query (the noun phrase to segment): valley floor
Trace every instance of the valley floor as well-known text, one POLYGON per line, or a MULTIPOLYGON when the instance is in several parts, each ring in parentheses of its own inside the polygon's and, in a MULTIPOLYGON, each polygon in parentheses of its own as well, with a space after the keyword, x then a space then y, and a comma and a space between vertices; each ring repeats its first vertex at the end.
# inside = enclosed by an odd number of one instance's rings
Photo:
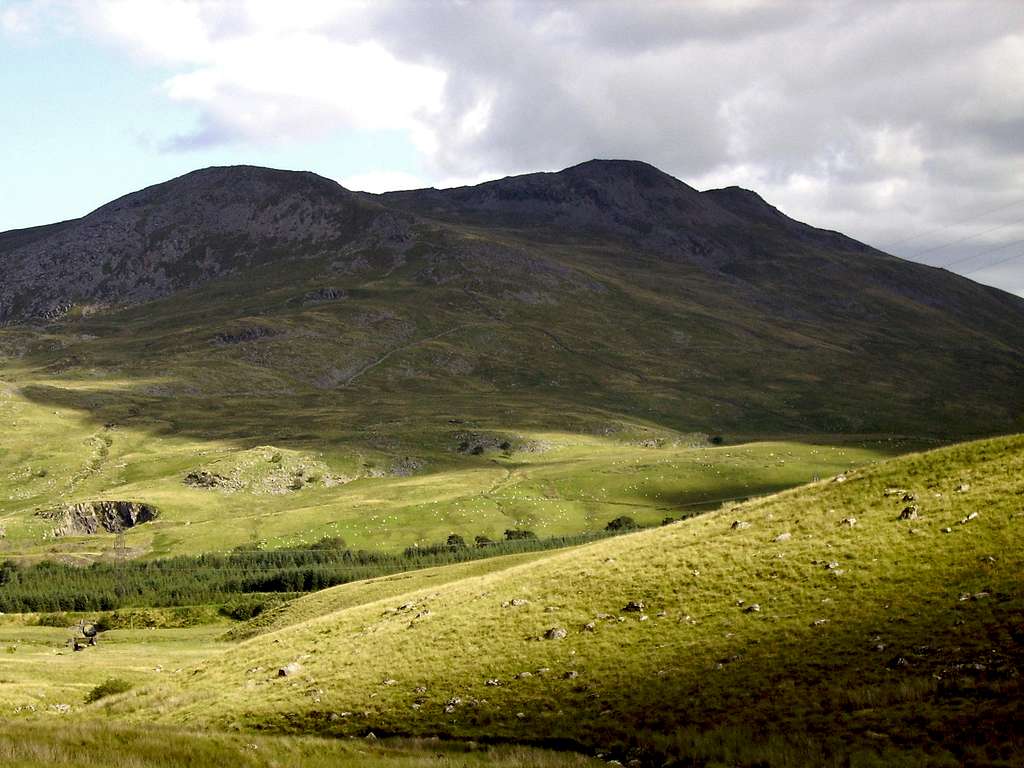
POLYGON ((303 597, 244 625, 215 623, 182 629, 122 629, 102 633, 100 646, 75 653, 59 647, 67 629, 33 626, 30 617, 4 617, 0 629, 0 707, 8 718, 0 733, 0 752, 14 766, 52 755, 57 765, 77 748, 87 757, 109 750, 140 755, 139 765, 173 765, 172 755, 188 755, 196 766, 231 759, 240 765, 323 764, 330 759, 417 765, 436 758, 440 764, 573 765, 585 758, 504 748, 463 753, 458 745, 418 741, 392 743, 374 736, 573 745, 584 752, 644 765, 1018 766, 1023 762, 1021 669, 1024 663, 1024 436, 956 445, 844 472, 841 481, 829 479, 668 525, 564 550, 525 554, 348 584, 303 597), (84 703, 90 691, 111 678, 123 678, 129 690, 84 703), (250 735, 269 731, 289 738, 250 735))

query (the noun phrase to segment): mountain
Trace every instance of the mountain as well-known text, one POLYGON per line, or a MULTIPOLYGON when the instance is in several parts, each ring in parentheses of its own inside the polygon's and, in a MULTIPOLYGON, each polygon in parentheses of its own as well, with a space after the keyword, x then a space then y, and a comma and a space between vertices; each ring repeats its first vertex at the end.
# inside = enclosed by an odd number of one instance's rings
POLYGON ((364 195, 312 174, 247 167, 208 168, 126 196, 80 219, 0 235, 0 416, 10 425, 0 459, 0 518, 9 546, 44 551, 58 503, 133 502, 155 505, 161 515, 135 532, 141 553, 196 551, 259 539, 282 544, 339 530, 361 546, 397 549, 449 533, 500 535, 508 527, 529 526, 552 534, 599 527, 625 511, 652 523, 710 500, 781 488, 828 471, 816 446, 846 441, 861 462, 909 447, 907 442, 1010 432, 1024 428, 1024 300, 939 269, 901 260, 839 234, 794 221, 752 192, 735 187, 701 192, 643 162, 594 160, 557 173, 531 174, 455 189, 364 195), (636 451, 666 449, 674 462, 713 439, 728 445, 761 438, 781 439, 793 456, 784 471, 769 442, 756 449, 764 475, 748 482, 722 453, 720 466, 657 488, 636 451), (623 462, 634 464, 639 477, 625 481, 623 462))
POLYGON ((149 300, 272 260, 324 252, 344 246, 369 227, 382 213, 363 203, 335 183, 311 173, 296 173, 244 166, 232 168, 209 168, 124 196, 75 221, 0 234, 0 267, 5 278, 0 289, 0 322, 21 318, 58 317, 75 302, 121 305, 149 300))

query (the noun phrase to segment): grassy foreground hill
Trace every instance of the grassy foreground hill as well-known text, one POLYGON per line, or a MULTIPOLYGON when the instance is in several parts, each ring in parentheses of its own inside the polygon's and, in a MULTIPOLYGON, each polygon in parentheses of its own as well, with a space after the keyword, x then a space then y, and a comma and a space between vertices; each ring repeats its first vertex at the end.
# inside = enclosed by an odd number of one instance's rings
POLYGON ((104 701, 82 713, 192 728, 261 730, 326 735, 396 734, 563 744, 660 765, 1016 765, 1023 753, 1020 669, 1024 656, 1024 437, 1015 436, 952 446, 902 458, 670 525, 535 558, 503 569, 435 582, 412 580, 404 593, 399 582, 352 584, 308 597, 253 631, 262 633, 151 685, 104 701))

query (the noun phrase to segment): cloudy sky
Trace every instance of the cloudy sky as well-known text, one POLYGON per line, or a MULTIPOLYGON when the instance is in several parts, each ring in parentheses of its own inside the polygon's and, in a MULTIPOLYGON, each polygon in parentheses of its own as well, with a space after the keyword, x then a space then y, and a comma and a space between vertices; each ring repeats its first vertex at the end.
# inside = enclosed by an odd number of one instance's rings
POLYGON ((114 197, 201 166, 244 163, 317 171, 351 188, 371 190, 463 184, 532 170, 556 170, 594 157, 643 159, 701 189, 734 184, 754 189, 785 212, 808 223, 840 230, 898 255, 941 265, 1024 296, 1024 1, 789 2, 730 0, 680 2, 329 2, 284 0, 0 0, 0 231, 81 215, 114 197))

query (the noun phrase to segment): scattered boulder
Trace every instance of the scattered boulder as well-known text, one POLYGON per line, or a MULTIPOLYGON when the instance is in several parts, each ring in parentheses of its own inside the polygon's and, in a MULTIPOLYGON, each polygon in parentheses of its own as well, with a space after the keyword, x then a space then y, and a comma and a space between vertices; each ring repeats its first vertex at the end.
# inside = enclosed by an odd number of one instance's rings
POLYGON ((485 685, 491 687, 497 687, 501 686, 501 681, 496 678, 491 678, 486 681, 485 685))
POLYGON ((512 600, 506 601, 502 603, 502 607, 506 608, 509 607, 519 607, 530 604, 528 600, 521 598, 513 598, 512 600))
POLYGON ((184 484, 191 487, 204 488, 216 488, 224 485, 228 483, 228 479, 219 474, 210 472, 203 470, 196 470, 188 473, 183 480, 184 484))
POLYGON ((898 669, 907 668, 909 665, 908 661, 902 656, 894 656, 887 664, 888 669, 898 669))
POLYGON ((836 483, 841 483, 846 482, 848 478, 845 473, 841 473, 833 478, 831 482, 836 483))
POLYGON ((739 520, 735 520, 730 526, 731 530, 742 530, 750 527, 750 523, 746 521, 739 520))
POLYGON ((976 512, 972 512, 964 518, 959 521, 959 525, 964 525, 978 518, 980 513, 976 512))
POLYGON ((814 620, 811 625, 815 627, 822 626, 830 621, 824 618, 814 620))
POLYGON ((784 542, 789 540, 793 537, 790 532, 784 532, 779 534, 771 540, 775 543, 779 543, 784 542))
POLYGON ((899 520, 904 521, 915 520, 919 519, 919 507, 915 504, 911 504, 903 509, 899 516, 899 520))
POLYGON ((582 627, 582 631, 587 632, 596 632, 596 623, 593 621, 585 623, 582 627))
POLYGON ((961 483, 956 487, 955 492, 960 493, 965 493, 969 491, 971 487, 969 483, 961 483))
POLYGON ((743 613, 751 613, 760 612, 761 608, 759 604, 753 603, 743 609, 743 613))
POLYGON ((561 627, 554 627, 547 630, 544 635, 544 638, 548 640, 559 640, 567 637, 567 630, 561 627))
POLYGON ((946 533, 952 533, 952 528, 948 527, 941 528, 941 532, 946 533))
POLYGON ((448 714, 454 713, 456 710, 456 708, 462 704, 461 698, 457 697, 453 697, 449 699, 444 708, 444 712, 448 714))
POLYGON ((301 671, 302 668, 300 664, 296 662, 291 662, 278 669, 277 677, 284 677, 293 676, 301 671))
POLYGON ((577 670, 571 670, 563 673, 563 678, 568 680, 575 679, 579 676, 577 670))
POLYGON ((855 517, 845 517, 840 522, 840 526, 848 527, 852 528, 856 526, 858 521, 855 517))
POLYGON ((631 600, 623 607, 622 612, 641 612, 645 609, 645 605, 643 601, 633 601, 631 600))
POLYGON ((895 495, 903 495, 909 492, 904 489, 896 487, 887 487, 884 491, 884 496, 889 497, 895 495))
POLYGON ((917 500, 916 494, 910 492, 906 492, 902 497, 903 502, 912 502, 917 500))

